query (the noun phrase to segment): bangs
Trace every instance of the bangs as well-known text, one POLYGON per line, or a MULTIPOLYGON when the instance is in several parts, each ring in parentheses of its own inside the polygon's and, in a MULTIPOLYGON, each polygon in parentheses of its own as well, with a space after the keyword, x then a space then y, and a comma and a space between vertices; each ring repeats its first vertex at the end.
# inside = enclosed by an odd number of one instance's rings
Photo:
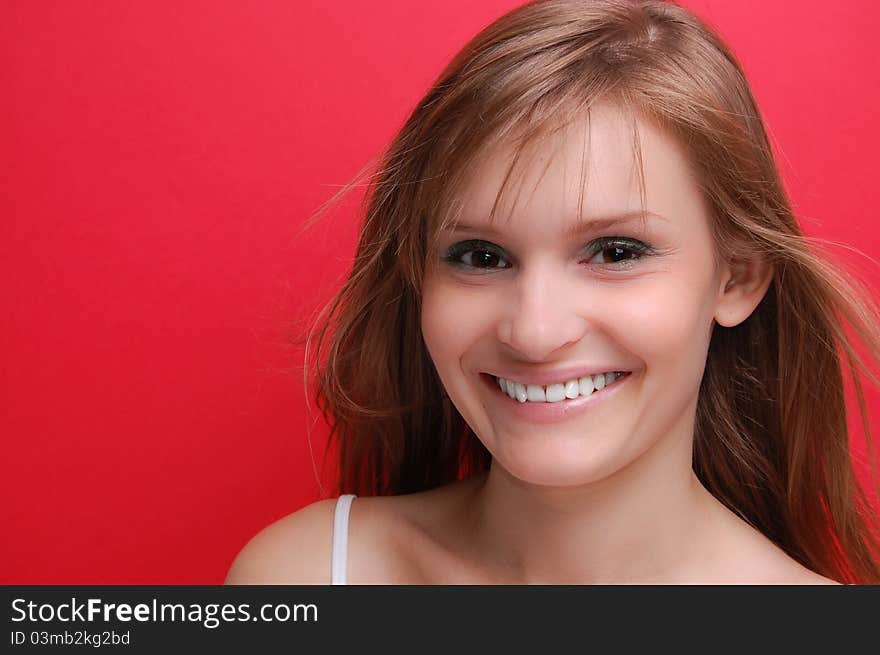
POLYGON ((438 200, 434 211, 426 213, 427 259, 436 263, 436 258, 430 255, 437 252, 440 234, 457 226, 467 203, 467 194, 472 185, 479 182, 479 172, 492 157, 504 157, 507 163, 501 184, 497 190, 488 218, 489 225, 494 225, 499 213, 506 221, 515 209, 524 191, 534 194, 550 167, 557 158, 563 144, 570 144, 571 129, 581 123, 580 135, 580 163, 578 173, 578 197, 576 219, 578 226, 584 222, 583 205, 589 184, 591 117, 593 107, 601 101, 617 110, 628 128, 639 193, 642 224, 647 220, 646 185, 638 121, 646 113, 630 104, 623 94, 594 99, 588 103, 577 103, 575 98, 568 98, 545 111, 532 110, 520 123, 509 122, 503 125, 495 132, 481 135, 480 145, 473 147, 466 161, 451 163, 449 158, 444 158, 458 174, 449 176, 445 185, 436 191, 438 200), (525 188, 524 179, 525 173, 534 167, 538 156, 544 159, 537 179, 530 189, 525 188), (507 202, 512 193, 512 202, 507 202))

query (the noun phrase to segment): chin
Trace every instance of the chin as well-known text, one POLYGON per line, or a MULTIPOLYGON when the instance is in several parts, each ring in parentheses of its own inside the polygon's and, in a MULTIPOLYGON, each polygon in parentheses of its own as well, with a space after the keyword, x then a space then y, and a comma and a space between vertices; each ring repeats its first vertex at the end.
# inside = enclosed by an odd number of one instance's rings
POLYGON ((492 466, 500 466, 512 477, 527 484, 545 487, 575 487, 587 485, 606 479, 623 467, 625 463, 617 463, 608 458, 601 457, 595 452, 583 452, 573 453, 570 448, 565 449, 544 447, 541 452, 523 451, 515 453, 510 452, 502 453, 494 458, 492 466))

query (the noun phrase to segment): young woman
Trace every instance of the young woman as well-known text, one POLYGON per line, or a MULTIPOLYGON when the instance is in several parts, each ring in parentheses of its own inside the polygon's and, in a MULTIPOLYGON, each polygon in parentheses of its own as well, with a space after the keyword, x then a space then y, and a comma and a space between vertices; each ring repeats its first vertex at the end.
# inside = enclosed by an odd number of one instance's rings
POLYGON ((227 583, 544 584, 642 583, 797 584, 880 583, 875 516, 852 471, 843 388, 843 360, 861 399, 860 370, 878 382, 850 341, 855 334, 872 357, 880 353, 880 313, 864 290, 832 268, 800 230, 780 181, 758 109, 741 69, 718 37, 683 8, 660 1, 551 0, 524 5, 486 28, 454 58, 393 141, 373 181, 352 274, 319 325, 315 364, 318 403, 331 426, 340 466, 339 496, 319 501, 267 527, 244 548, 229 571, 227 583))

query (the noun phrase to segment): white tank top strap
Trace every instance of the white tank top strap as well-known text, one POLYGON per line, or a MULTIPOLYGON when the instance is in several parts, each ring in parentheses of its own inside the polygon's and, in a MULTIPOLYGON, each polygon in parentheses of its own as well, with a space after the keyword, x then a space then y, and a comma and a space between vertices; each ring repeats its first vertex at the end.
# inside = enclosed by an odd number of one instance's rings
POLYGON ((347 571, 347 553, 350 509, 352 502, 357 496, 353 494, 339 495, 335 509, 333 528, 331 564, 331 585, 346 585, 347 571))

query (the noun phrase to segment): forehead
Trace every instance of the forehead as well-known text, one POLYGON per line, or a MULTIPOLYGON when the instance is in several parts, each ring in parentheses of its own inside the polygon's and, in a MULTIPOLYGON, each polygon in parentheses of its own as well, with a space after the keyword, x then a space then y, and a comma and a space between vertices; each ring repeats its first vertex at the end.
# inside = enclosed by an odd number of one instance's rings
POLYGON ((537 139, 527 145, 511 169, 517 151, 509 144, 498 144, 484 151, 473 164, 458 199, 460 213, 452 221, 487 226, 499 192, 505 186, 494 213, 502 222, 496 229, 514 229, 523 221, 533 229, 537 224, 570 232, 571 223, 646 210, 664 217, 677 217, 680 222, 704 218, 704 203, 684 151, 672 137, 650 121, 621 111, 611 105, 595 105, 587 114, 551 135, 537 139), (640 171, 644 174, 644 207, 641 192, 640 171))

